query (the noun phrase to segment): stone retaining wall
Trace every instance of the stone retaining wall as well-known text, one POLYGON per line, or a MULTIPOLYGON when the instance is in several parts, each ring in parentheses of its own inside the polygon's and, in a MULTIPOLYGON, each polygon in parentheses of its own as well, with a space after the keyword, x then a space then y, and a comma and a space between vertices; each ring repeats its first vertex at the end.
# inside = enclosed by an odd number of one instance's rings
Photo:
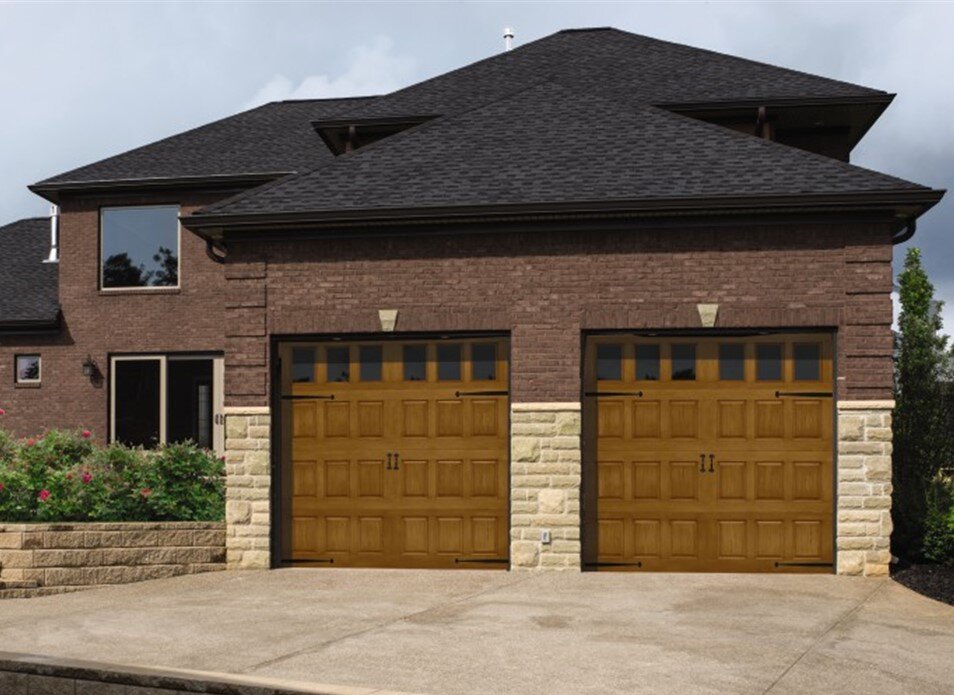
POLYGON ((579 403, 514 403, 511 408, 511 570, 581 570, 580 512, 581 466, 581 409, 579 403), (544 531, 550 531, 549 543, 544 540, 544 531))
POLYGON ((225 525, 220 522, 137 522, 125 523, 92 522, 88 523, 0 523, 0 582, 33 582, 39 587, 79 587, 123 583, 224 569, 225 553, 225 525))
POLYGON ((315 685, 248 676, 120 665, 4 652, 0 652, 0 695, 187 695, 191 694, 226 695, 403 695, 395 692, 372 688, 315 685))
POLYGON ((893 528, 891 516, 892 474, 892 419, 893 401, 843 401, 838 404, 837 511, 836 528, 837 574, 875 576, 888 575, 891 560, 890 537, 893 528))
POLYGON ((226 421, 226 480, 227 562, 229 569, 266 569, 270 567, 270 487, 271 483, 270 446, 270 411, 268 407, 227 407, 225 411, 226 421))

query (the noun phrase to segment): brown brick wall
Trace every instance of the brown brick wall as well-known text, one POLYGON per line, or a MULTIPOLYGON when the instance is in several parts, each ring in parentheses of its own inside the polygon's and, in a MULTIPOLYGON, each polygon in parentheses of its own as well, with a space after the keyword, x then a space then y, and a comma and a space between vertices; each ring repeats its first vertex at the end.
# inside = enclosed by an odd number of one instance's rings
POLYGON ((827 225, 646 229, 627 232, 576 232, 344 239, 232 243, 227 266, 226 405, 264 405, 268 403, 267 344, 269 334, 354 333, 379 331, 378 309, 399 309, 397 331, 503 330, 512 332, 512 398, 517 402, 580 400, 580 330, 635 328, 700 328, 696 303, 720 303, 718 328, 829 327, 838 328, 839 396, 846 399, 888 398, 891 394, 891 246, 888 225, 839 223, 827 225))
POLYGON ((108 435, 108 380, 93 385, 82 373, 82 363, 88 354, 95 360, 103 374, 107 376, 110 353, 131 352, 222 351, 224 342, 225 282, 222 267, 206 257, 204 242, 183 228, 180 249, 180 290, 131 293, 103 293, 98 289, 99 207, 110 205, 150 205, 179 203, 184 213, 223 197, 223 193, 201 194, 180 191, 162 195, 73 198, 61 204, 59 283, 65 329, 57 336, 0 337, 0 405, 7 413, 0 420, 0 427, 24 437, 51 427, 91 428, 101 441, 108 435), (42 385, 38 388, 14 387, 14 353, 41 353, 42 357, 42 385))
POLYGON ((856 399, 891 397, 891 248, 887 226, 848 224, 787 227, 659 229, 638 231, 401 237, 278 242, 234 242, 225 268, 206 258, 203 242, 184 229, 182 237, 182 288, 174 293, 104 294, 98 290, 98 212, 100 205, 178 202, 185 212, 222 195, 177 193, 161 197, 76 198, 62 205, 60 282, 65 330, 57 336, 0 338, 0 406, 7 411, 0 426, 24 437, 50 427, 89 427, 102 439, 107 435, 108 380, 95 385, 82 375, 81 362, 90 354, 106 375, 110 352, 226 351, 226 388, 228 405, 267 405, 268 334, 378 332, 378 308, 400 309, 397 331, 511 331, 515 402, 579 400, 580 331, 619 328, 698 328, 697 303, 720 303, 719 327, 838 327, 839 396, 856 399), (13 354, 38 351, 43 357, 43 385, 39 388, 14 388, 13 354))

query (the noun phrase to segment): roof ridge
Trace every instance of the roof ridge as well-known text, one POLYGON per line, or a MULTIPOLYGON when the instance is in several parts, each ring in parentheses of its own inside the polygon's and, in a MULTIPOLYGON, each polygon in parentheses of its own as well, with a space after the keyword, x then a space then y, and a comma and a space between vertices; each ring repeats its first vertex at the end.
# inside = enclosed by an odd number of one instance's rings
POLYGON ((353 100, 371 100, 379 98, 385 95, 379 94, 365 95, 342 97, 324 97, 308 98, 288 99, 276 100, 268 102, 264 105, 276 104, 314 102, 352 101, 353 100))
POLYGON ((498 52, 458 67, 443 73, 438 74, 380 96, 389 97, 402 93, 406 91, 452 75, 473 67, 499 59, 515 55, 529 48, 560 35, 563 31, 557 31, 538 38, 524 44, 518 46, 509 51, 498 52))

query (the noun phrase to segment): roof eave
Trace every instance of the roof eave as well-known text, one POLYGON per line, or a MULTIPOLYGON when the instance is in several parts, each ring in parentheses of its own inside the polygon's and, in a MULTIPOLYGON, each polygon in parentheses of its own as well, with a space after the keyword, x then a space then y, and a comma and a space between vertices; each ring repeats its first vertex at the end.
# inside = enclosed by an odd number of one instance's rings
POLYGON ((182 218, 183 225, 203 238, 219 240, 229 231, 284 230, 340 226, 365 227, 373 225, 388 226, 449 221, 458 223, 487 222, 541 221, 548 218, 571 219, 590 219, 604 217, 722 216, 730 214, 812 213, 823 212, 883 212, 903 220, 918 217, 935 205, 944 194, 944 190, 923 188, 840 194, 665 199, 486 206, 470 206, 341 211, 310 211, 285 213, 229 214, 209 214, 195 213, 182 218))
POLYGON ((45 333, 58 332, 61 325, 61 312, 57 311, 56 316, 52 318, 48 317, 38 319, 0 320, 0 334, 11 335, 45 333))
POLYGON ((161 177, 95 180, 55 181, 42 181, 28 186, 28 189, 52 203, 58 203, 62 193, 78 193, 83 194, 107 192, 120 192, 182 188, 205 188, 254 187, 296 173, 292 170, 278 172, 256 172, 203 176, 161 177))

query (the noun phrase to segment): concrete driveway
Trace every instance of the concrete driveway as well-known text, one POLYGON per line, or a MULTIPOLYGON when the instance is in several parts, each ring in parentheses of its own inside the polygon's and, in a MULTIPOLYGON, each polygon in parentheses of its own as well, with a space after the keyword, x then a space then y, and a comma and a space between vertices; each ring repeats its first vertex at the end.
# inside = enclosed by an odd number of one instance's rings
POLYGON ((295 680, 439 694, 732 693, 954 693, 954 608, 926 599, 891 581, 816 575, 797 576, 622 574, 514 574, 499 572, 296 570, 214 573, 35 599, 0 601, 0 650, 131 664, 236 673, 295 680))

